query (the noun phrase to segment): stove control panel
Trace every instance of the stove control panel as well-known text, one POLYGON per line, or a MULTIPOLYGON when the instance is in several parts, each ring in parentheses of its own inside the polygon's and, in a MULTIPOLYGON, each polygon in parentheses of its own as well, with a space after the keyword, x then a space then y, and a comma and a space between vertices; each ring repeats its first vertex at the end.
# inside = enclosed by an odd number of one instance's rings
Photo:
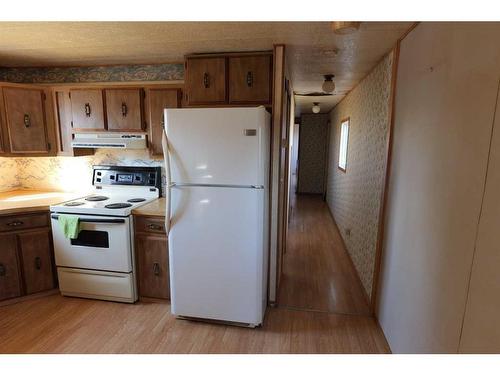
POLYGON ((93 166, 93 185, 97 186, 110 185, 123 185, 146 186, 156 187, 156 188, 161 189, 161 167, 145 167, 111 166, 93 166))

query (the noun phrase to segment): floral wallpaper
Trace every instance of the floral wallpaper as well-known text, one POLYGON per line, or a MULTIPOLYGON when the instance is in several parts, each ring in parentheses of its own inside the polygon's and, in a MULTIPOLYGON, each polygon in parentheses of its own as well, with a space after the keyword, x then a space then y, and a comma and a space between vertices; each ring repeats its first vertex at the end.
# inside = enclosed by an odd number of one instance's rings
POLYGON ((320 194, 324 193, 325 171, 327 159, 326 158, 329 114, 303 114, 301 118, 299 129, 298 182, 298 193, 307 193, 320 194))
POLYGON ((144 81, 159 81, 184 80, 184 64, 153 64, 151 65, 127 65, 84 67, 55 67, 25 68, 0 68, 0 81, 19 83, 80 83, 103 82, 121 82, 144 81))
MULTIPOLYGON (((121 165, 144 166, 163 166, 163 160, 150 158, 148 150, 116 150, 98 149, 93 156, 73 157, 62 157, 0 158, 0 166, 2 171, 0 179, 0 192, 16 188, 47 190, 66 191, 70 192, 87 191, 92 188, 92 165, 121 165)), ((162 181, 163 186, 166 181, 162 181)), ((161 175, 164 176, 164 170, 161 175)))
POLYGON ((393 54, 389 53, 366 78, 333 109, 330 115, 331 123, 327 193, 327 202, 337 223, 346 246, 368 295, 371 296, 374 270, 379 218, 380 198, 385 179, 387 137, 393 54), (340 137, 340 128, 341 120, 350 116, 350 126, 348 144, 347 166, 345 174, 337 168, 340 137))

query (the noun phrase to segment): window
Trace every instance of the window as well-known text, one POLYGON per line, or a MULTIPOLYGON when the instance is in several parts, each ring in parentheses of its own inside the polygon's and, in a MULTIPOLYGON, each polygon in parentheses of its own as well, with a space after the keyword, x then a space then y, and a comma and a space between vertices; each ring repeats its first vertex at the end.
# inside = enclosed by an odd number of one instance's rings
POLYGON ((339 151, 339 155, 338 168, 343 171, 345 172, 346 171, 347 159, 348 141, 349 133, 349 118, 342 120, 341 125, 340 142, 339 151))

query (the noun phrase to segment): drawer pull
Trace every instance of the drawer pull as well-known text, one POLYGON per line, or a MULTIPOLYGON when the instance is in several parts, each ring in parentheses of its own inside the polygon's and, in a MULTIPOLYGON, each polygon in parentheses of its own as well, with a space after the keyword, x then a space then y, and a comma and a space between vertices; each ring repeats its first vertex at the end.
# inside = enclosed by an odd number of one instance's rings
POLYGON ((160 268, 159 263, 154 263, 153 266, 153 271, 155 276, 159 276, 160 274, 160 268))
POLYGON ((35 268, 38 270, 42 269, 41 268, 41 258, 39 257, 35 257, 34 262, 35 268))
POLYGON ((122 117, 126 117, 127 115, 128 110, 127 106, 125 102, 122 102, 121 108, 122 110, 122 117))
POLYGON ((16 227, 24 224, 24 222, 20 221, 15 221, 8 223, 5 225, 12 227, 16 227))
POLYGON ((86 103, 85 106, 85 113, 86 117, 90 117, 91 115, 91 108, 89 103, 86 103))
POLYGON ((0 276, 5 276, 6 274, 6 266, 5 268, 4 264, 0 263, 0 276))
POLYGON ((248 73, 247 71, 246 82, 248 87, 252 87, 253 85, 253 74, 250 70, 248 73))
POLYGON ((203 82, 205 88, 209 88, 210 86, 210 77, 208 73, 204 73, 203 82))
POLYGON ((148 225, 148 228, 152 230, 157 230, 161 231, 162 230, 162 226, 160 225, 151 223, 151 224, 148 225))

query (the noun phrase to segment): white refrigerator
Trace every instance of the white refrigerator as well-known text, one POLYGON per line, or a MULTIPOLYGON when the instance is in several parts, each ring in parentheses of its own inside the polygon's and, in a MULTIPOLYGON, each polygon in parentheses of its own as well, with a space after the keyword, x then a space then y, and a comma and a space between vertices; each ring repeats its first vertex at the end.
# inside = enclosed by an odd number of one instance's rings
POLYGON ((270 133, 270 116, 264 107, 248 108, 228 108, 166 109, 164 114, 165 128, 163 142, 166 172, 166 226, 168 238, 171 298, 171 312, 178 317, 208 319, 256 327, 262 324, 267 303, 268 253, 269 221, 268 217, 270 133))

